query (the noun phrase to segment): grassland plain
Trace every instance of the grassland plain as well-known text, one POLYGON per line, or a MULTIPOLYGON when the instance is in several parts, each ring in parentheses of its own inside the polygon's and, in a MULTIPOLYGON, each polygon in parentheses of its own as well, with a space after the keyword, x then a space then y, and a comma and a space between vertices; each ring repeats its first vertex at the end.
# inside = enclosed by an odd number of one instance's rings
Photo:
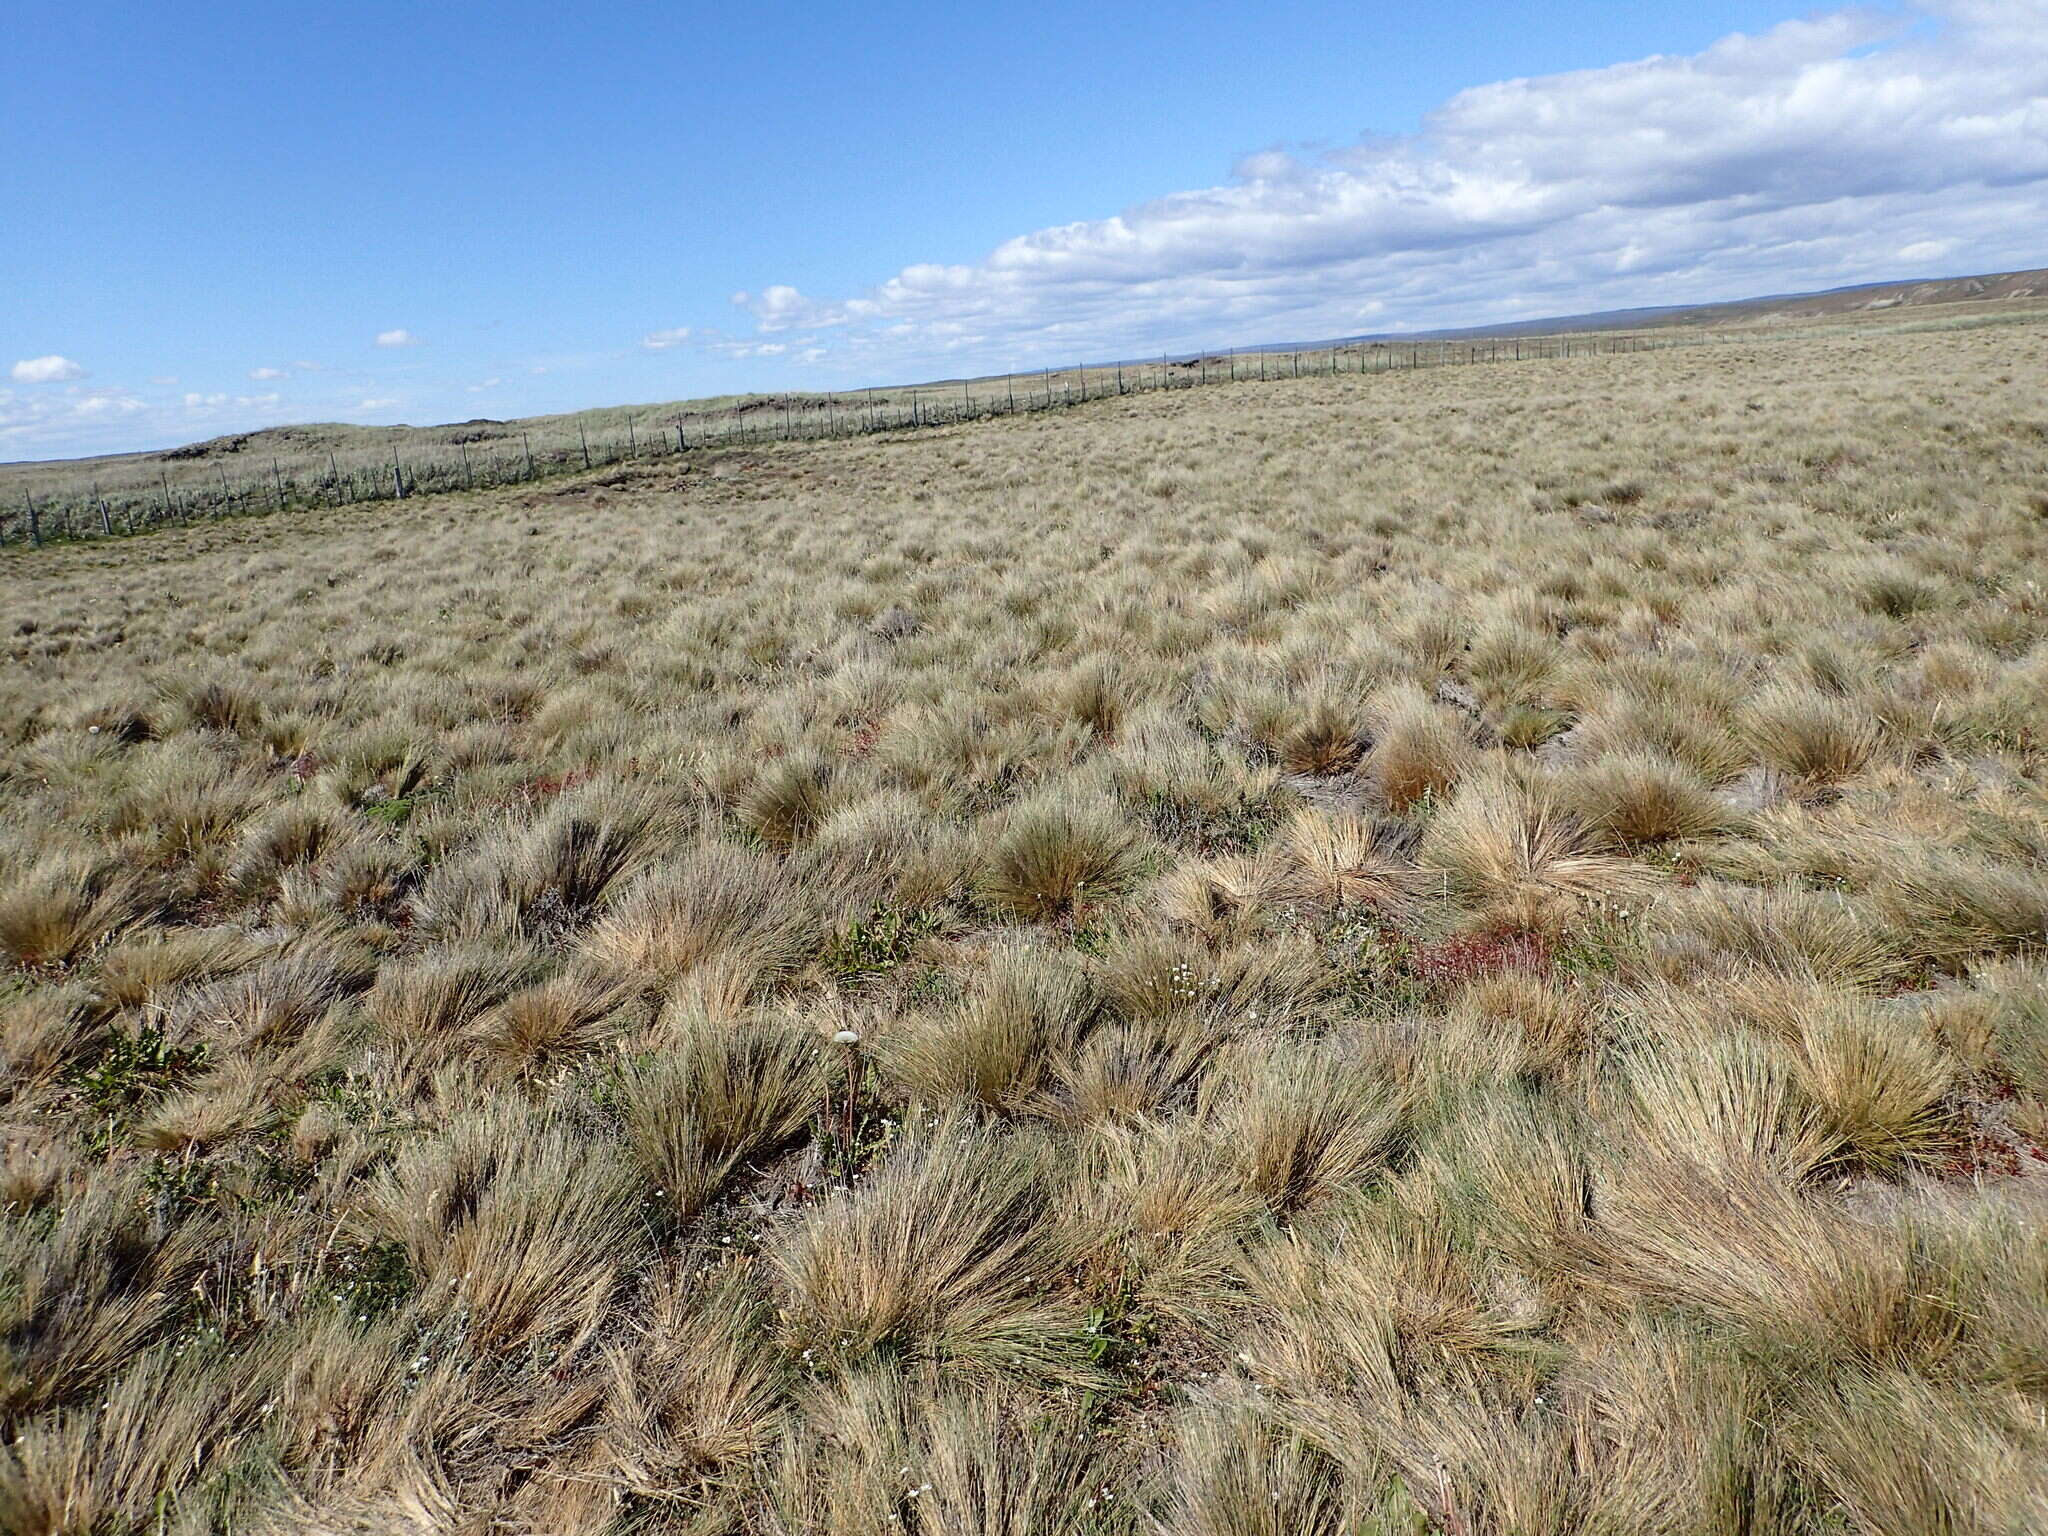
POLYGON ((2048 326, 1858 331, 1622 356, 1173 392, 930 432, 631 464, 531 488, 184 528, 0 562, 0 1127, 0 1529, 11 1533, 412 1532, 1269 1536, 2017 1532, 2048 1529, 2048 739, 2048 326))

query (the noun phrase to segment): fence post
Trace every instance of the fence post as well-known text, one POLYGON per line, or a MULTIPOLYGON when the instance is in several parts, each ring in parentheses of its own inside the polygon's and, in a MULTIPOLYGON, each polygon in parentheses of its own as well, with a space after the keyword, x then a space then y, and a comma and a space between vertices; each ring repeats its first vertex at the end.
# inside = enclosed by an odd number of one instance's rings
POLYGON ((522 440, 524 447, 526 478, 530 481, 534 476, 534 467, 530 441, 530 434, 522 431, 522 440))
POLYGON ((583 423, 579 421, 579 439, 581 446, 583 464, 586 470, 591 469, 591 464, 586 432, 583 423))
POLYGON ((629 458, 637 459, 637 438, 633 422, 630 417, 628 421, 629 443, 629 458))
POLYGON ((284 508, 285 500, 278 460, 273 456, 273 484, 276 500, 276 509, 281 512, 284 508))
POLYGON ((166 471, 160 467, 160 478, 164 499, 164 516, 166 520, 170 519, 173 513, 173 504, 166 471))
POLYGON ((407 494, 398 447, 394 444, 393 456, 394 488, 395 499, 405 499, 407 494))
POLYGON ((92 487, 92 494, 99 511, 104 535, 111 538, 113 531, 109 505, 96 480, 92 487))
POLYGON ((42 543, 39 513, 31 494, 25 488, 24 499, 26 504, 29 536, 32 547, 40 548, 42 543))

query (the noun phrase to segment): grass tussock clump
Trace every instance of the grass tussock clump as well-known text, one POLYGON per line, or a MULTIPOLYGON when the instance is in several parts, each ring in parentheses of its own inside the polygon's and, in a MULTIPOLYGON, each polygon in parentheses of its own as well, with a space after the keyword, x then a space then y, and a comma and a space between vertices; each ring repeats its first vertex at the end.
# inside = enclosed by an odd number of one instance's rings
POLYGON ((918 1123, 860 1191, 837 1194, 782 1235, 770 1258, 781 1292, 789 1347, 840 1370, 883 1357, 929 1363, 966 1375, 999 1378, 1006 1375, 1086 1386, 1099 1382, 1081 1333, 1084 1318, 1058 1279, 1072 1255, 1048 1214, 1055 1182, 1047 1146, 1029 1135, 982 1130, 963 1118, 918 1123))
POLYGON ((1463 725, 1449 710, 1432 702, 1417 688, 1408 686, 1378 701, 1376 738, 1367 771, 1387 803, 1396 812, 1406 812, 1424 799, 1444 797, 1476 764, 1478 755, 1463 725))
POLYGON ((1468 784, 1431 820, 1420 847, 1421 868, 1451 896, 1462 899, 1486 919, 1526 927, 1555 927, 1584 902, 1645 897, 1657 882, 1651 871, 1626 859, 1597 850, 1591 834, 1548 787, 1528 788, 1504 778, 1468 784))
POLYGON ((1922 333, 1887 313, 1743 332, 1741 345, 1594 349, 1489 370, 1379 367, 1134 396, 920 432, 623 457, 543 493, 491 482, 492 424, 469 424, 478 488, 97 540, 0 554, 0 1530, 61 1533, 496 1531, 572 1536, 1364 1536, 1830 1536, 2042 1529, 2048 1268, 2036 1218, 2048 1161, 2048 619, 2040 301, 1998 300, 2000 324, 1922 333))
POLYGON ((1810 689, 1781 685, 1752 700, 1742 711, 1742 733, 1766 764, 1797 780, 1820 786, 1834 785, 1856 774, 1869 762, 1879 743, 1876 722, 1852 701, 1810 689))
POLYGON ((1080 906, 1110 899, 1127 890, 1138 870, 1139 843, 1115 808, 1101 802, 1048 799, 1020 805, 1005 817, 996 833, 977 881, 977 894, 996 912, 1018 920, 1040 922, 1071 916, 1080 906))
POLYGON ((1726 830, 1735 820, 1727 804, 1692 770, 1671 759, 1647 752, 1608 756, 1574 770, 1566 779, 1561 795, 1574 816, 1592 836, 1611 849, 1628 850, 1711 835, 1726 830))
POLYGON ((785 1147, 820 1109, 826 1076, 820 1040, 788 1020, 766 1015, 730 1022, 694 1015, 663 1026, 664 1048, 635 1063, 621 1081, 626 1137, 644 1177, 680 1223, 692 1219, 749 1162, 785 1147))

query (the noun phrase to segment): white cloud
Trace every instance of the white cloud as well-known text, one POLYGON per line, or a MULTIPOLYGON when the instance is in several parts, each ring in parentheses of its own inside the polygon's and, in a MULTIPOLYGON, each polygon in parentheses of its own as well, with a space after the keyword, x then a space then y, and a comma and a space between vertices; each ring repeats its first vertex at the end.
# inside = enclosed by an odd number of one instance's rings
POLYGON ((248 376, 251 380, 260 381, 270 381, 282 379, 287 377, 287 370, 271 367, 260 367, 250 371, 248 376))
POLYGON ((398 406, 401 402, 395 398, 368 398, 360 401, 355 409, 366 411, 382 410, 398 406))
POLYGON ((405 328, 396 328, 377 333, 374 345, 384 348, 402 348, 420 344, 420 340, 405 328))
POLYGON ((55 354, 41 357, 16 361, 12 366, 11 375, 14 381, 22 383, 41 383, 71 381, 84 377, 87 370, 73 360, 55 354))
POLYGON ((182 403, 189 412, 213 412, 231 406, 241 410, 271 411, 280 405, 282 397, 274 392, 257 395, 232 395, 222 392, 205 393, 187 392, 182 397, 182 403))
POLYGON ((1896 255, 1902 263, 1922 263, 1938 261, 1947 256, 1954 248, 1955 242, 1944 239, 1928 239, 1914 242, 1901 247, 1896 255))
POLYGON ((503 381, 497 377, 493 377, 465 386, 467 391, 473 393, 488 391, 500 387, 503 381))
POLYGON ((691 327, 682 326, 650 332, 642 338, 641 345, 645 350, 660 351, 683 345, 690 341, 694 333, 691 327))
POLYGON ((83 418, 90 418, 131 416, 148 408, 145 401, 124 391, 111 390, 90 392, 75 398, 71 403, 72 413, 83 418))
POLYGON ((1725 39, 1702 52, 1479 86, 1442 103, 1412 136, 1376 137, 1313 156, 1268 149, 1245 157, 1227 184, 1162 197, 1119 214, 1019 235, 972 265, 913 264, 859 296, 815 299, 783 284, 733 296, 765 336, 787 337, 872 368, 949 356, 990 365, 1385 328, 1468 323, 1904 277, 2039 265, 2048 249, 2048 0, 1925 0, 1908 16, 1849 9, 1725 39))

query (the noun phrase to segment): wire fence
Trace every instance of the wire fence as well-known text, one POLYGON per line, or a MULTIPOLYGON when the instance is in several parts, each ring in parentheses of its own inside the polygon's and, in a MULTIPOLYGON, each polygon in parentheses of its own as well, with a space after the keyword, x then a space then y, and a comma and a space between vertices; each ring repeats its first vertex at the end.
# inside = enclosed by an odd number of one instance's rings
POLYGON ((205 521, 521 485, 611 465, 768 443, 860 437, 1067 408, 1103 398, 1228 383, 1273 382, 1315 376, 1366 375, 1483 364, 1624 353, 1701 343, 1706 335, 1673 331, 1414 342, 1376 342, 1290 351, 1261 350, 1012 374, 942 385, 794 396, 751 397, 727 408, 597 412, 599 435, 592 437, 590 417, 549 424, 475 422, 376 445, 268 455, 250 465, 239 446, 202 444, 149 457, 148 475, 18 490, 18 504, 0 508, 0 547, 39 547, 53 543, 119 537, 205 521))

